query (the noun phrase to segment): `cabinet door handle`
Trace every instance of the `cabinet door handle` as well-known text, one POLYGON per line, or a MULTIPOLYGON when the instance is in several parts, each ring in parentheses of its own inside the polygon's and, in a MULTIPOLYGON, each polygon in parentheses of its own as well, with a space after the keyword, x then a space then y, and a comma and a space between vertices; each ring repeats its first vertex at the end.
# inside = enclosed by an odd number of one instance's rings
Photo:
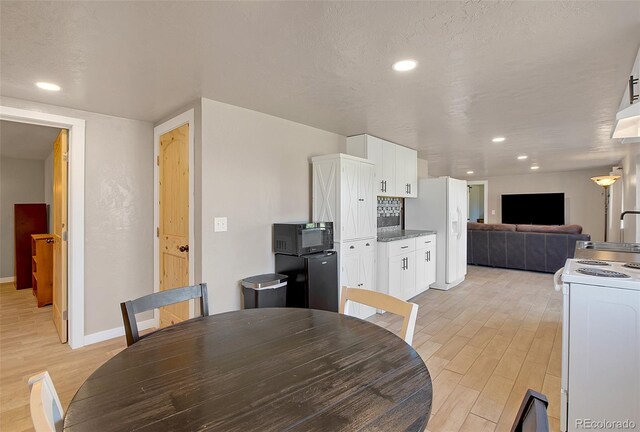
POLYGON ((370 246, 370 244, 368 243, 366 243, 366 246, 370 246))
POLYGON ((410 184, 408 185, 409 189, 409 194, 411 194, 411 186, 413 185, 410 184))
POLYGON ((380 191, 383 192, 384 192, 384 180, 381 180, 380 191))
POLYGON ((351 245, 350 248, 351 249, 355 249, 355 246, 351 245))
POLYGON ((404 249, 408 248, 408 245, 404 246, 402 246, 401 249, 404 249))
POLYGON ((405 269, 407 270, 409 269, 408 262, 408 258, 406 258, 405 257, 406 263, 405 269))
POLYGON ((360 198, 357 200, 362 202, 365 201, 364 199, 360 198))

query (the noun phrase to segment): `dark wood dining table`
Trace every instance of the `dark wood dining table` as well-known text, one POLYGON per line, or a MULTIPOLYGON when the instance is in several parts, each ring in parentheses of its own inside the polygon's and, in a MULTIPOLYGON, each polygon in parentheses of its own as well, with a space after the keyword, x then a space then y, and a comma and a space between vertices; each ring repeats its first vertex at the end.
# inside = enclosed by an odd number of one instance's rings
POLYGON ((68 407, 64 421, 64 432, 147 431, 253 431, 344 431, 367 430, 392 431, 424 431, 430 415, 432 399, 432 382, 427 367, 415 350, 396 335, 372 323, 336 313, 309 309, 274 308, 242 310, 189 320, 151 334, 119 353, 94 372, 79 389, 68 407))

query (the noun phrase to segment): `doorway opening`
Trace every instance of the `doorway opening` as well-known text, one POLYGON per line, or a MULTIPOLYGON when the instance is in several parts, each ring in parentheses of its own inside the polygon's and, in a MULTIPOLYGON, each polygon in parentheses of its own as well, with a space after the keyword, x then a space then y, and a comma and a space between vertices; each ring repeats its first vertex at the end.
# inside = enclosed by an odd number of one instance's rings
POLYGON ((488 181, 470 181, 467 183, 468 189, 468 212, 467 219, 469 222, 486 223, 487 221, 488 195, 488 181))
POLYGON ((57 332, 61 343, 67 343, 66 301, 67 297, 66 271, 67 249, 62 233, 66 230, 66 198, 67 194, 66 175, 66 151, 68 130, 59 128, 0 120, 0 160, 2 167, 0 171, 2 187, 0 191, 2 214, 0 226, 3 238, 0 271, 3 303, 13 305, 7 312, 16 316, 10 321, 21 323, 18 332, 23 332, 26 337, 34 333, 45 341, 57 332), (25 321, 25 315, 33 318, 25 321))
MULTIPOLYGON (((6 131, 6 127, 37 128, 44 127, 54 136, 47 156, 43 158, 42 193, 42 201, 45 201, 44 194, 45 189, 44 172, 45 160, 51 159, 53 166, 47 164, 50 175, 52 193, 47 195, 51 202, 50 213, 45 215, 45 225, 39 228, 45 230, 43 241, 50 241, 52 267, 59 270, 52 278, 51 284, 59 289, 57 313, 58 322, 56 326, 61 342, 68 342, 71 348, 78 348, 84 346, 84 178, 85 120, 10 107, 0 106, 0 127, 6 131), (57 143, 57 159, 53 143, 57 143)), ((39 258, 31 255, 30 263, 33 277, 33 271, 39 272, 43 265, 39 258)), ((4 169, 2 169, 2 191, 5 192, 11 183, 4 181, 4 169)), ((3 138, 2 151, 10 146, 7 139, 3 138)), ((44 284, 39 281, 35 281, 37 294, 44 284)), ((13 248, 13 236, 10 236, 8 243, 13 248)), ((34 281, 30 281, 29 287, 33 293, 34 281)), ((8 211, 11 212, 15 209, 10 204, 8 211)), ((32 250, 34 246, 29 233, 32 250)), ((52 320, 54 307, 51 306, 52 320)), ((3 202, 3 214, 6 207, 3 202)), ((3 237, 3 245, 7 243, 3 237)))

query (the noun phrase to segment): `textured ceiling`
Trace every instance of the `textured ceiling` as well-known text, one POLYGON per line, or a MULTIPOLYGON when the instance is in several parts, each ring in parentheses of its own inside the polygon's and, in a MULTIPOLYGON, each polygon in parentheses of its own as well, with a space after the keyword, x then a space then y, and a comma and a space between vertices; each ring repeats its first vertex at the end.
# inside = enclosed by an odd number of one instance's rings
POLYGON ((53 144, 59 134, 60 129, 50 127, 7 121, 0 121, 0 156, 5 158, 26 159, 44 160, 53 152, 53 144))
POLYGON ((640 41, 640 2, 194 2, 1 2, 1 59, 0 91, 2 95, 154 122, 201 96, 278 116, 345 135, 367 132, 419 150, 420 157, 428 159, 431 174, 465 176, 466 170, 475 170, 475 176, 528 172, 531 161, 539 163, 543 172, 610 165, 618 162, 624 149, 608 138, 640 41), (420 62, 416 70, 403 75, 390 69, 393 62, 410 56, 420 62), (64 87, 59 94, 46 93, 34 87, 36 81, 52 81, 64 87), (508 138, 502 145, 490 142, 498 134, 508 138), (527 153, 531 159, 516 163, 515 156, 527 153))

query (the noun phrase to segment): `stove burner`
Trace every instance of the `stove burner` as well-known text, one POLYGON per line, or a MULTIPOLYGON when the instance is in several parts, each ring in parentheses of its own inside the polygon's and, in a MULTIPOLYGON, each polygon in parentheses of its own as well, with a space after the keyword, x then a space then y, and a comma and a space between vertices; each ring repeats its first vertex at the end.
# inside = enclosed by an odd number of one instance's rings
POLYGON ((622 266, 625 267, 636 270, 640 270, 640 263, 637 263, 633 262, 631 263, 627 263, 622 266))
POLYGON ((623 273, 618 272, 614 271, 595 268, 578 268, 576 271, 579 273, 584 274, 590 276, 602 277, 617 278, 630 278, 630 276, 623 273))
POLYGON ((608 262, 596 260, 580 260, 582 261, 577 261, 578 264, 588 265, 599 266, 610 266, 610 264, 608 262))

